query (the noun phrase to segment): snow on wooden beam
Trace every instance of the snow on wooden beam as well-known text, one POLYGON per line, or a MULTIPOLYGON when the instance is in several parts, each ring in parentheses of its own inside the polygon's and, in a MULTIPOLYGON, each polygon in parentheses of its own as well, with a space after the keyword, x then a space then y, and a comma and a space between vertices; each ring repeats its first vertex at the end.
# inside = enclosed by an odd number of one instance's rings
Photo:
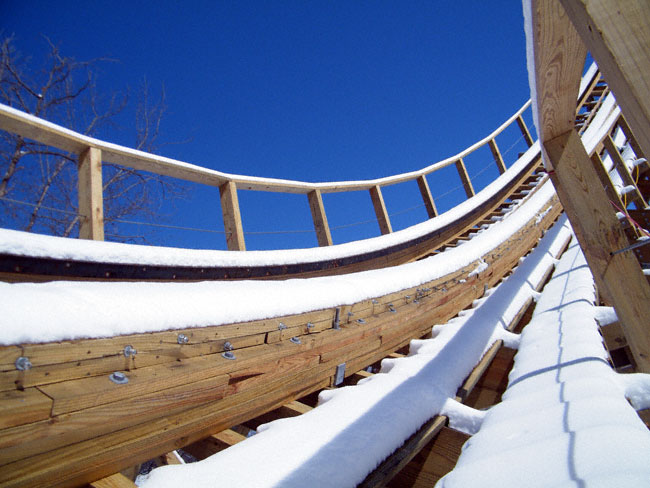
POLYGON ((629 242, 622 230, 614 209, 601 183, 598 175, 576 131, 572 130, 544 143, 544 148, 554 169, 552 179, 559 197, 570 220, 597 283, 611 299, 619 317, 624 325, 625 332, 639 370, 650 373, 650 329, 648 319, 650 315, 650 287, 633 252, 613 253, 628 246, 629 242))

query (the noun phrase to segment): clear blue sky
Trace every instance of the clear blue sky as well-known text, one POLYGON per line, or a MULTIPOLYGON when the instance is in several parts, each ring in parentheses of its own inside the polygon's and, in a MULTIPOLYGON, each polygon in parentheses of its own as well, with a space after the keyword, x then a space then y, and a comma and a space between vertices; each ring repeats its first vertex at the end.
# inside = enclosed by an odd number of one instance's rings
MULTIPOLYGON (((416 169, 456 153, 494 130, 529 98, 521 2, 514 0, 440 2, 436 1, 229 1, 68 1, 0 0, 0 27, 4 34, 15 34, 17 48, 36 57, 46 49, 40 34, 46 34, 65 54, 80 60, 107 56, 121 61, 101 65, 99 85, 102 90, 134 89, 145 76, 154 90, 164 82, 169 110, 163 122, 162 140, 174 141, 192 138, 188 143, 163 147, 161 154, 225 172, 312 181, 374 178, 416 169)), ((306 196, 239 192, 245 231, 313 229, 306 196)), ((165 222, 184 226, 223 230, 217 189, 192 186, 191 196, 165 222)), ((325 205, 332 228, 375 218, 367 192, 344 195, 325 195, 325 205)), ((384 196, 396 230, 427 218, 423 207, 399 213, 422 203, 415 183, 384 188, 384 196)), ((217 234, 157 231, 151 240, 159 244, 224 249, 224 237, 217 234)), ((246 235, 248 249, 316 246, 315 234, 246 235)), ((376 222, 333 230, 334 243, 380 234, 376 222)), ((435 198, 460 184, 452 169, 429 179, 435 198)), ((490 151, 467 161, 472 176, 491 163, 490 151)), ((442 211, 464 199, 462 189, 436 200, 442 211)), ((110 141, 133 146, 133 133, 126 130, 106 135, 110 141)), ((497 175, 494 168, 478 177, 477 187, 497 175)), ((511 164, 520 144, 505 158, 511 164)), ((503 152, 509 146, 507 136, 500 143, 503 152)), ((513 132, 512 143, 520 136, 513 132)))

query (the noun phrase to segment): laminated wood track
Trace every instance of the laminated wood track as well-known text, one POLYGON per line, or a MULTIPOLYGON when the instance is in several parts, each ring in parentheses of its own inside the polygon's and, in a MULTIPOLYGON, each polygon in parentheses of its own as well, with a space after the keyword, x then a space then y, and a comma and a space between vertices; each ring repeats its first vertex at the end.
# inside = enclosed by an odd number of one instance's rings
POLYGON ((558 216, 562 209, 556 201, 549 210, 536 217, 482 258, 488 266, 486 270, 474 275, 475 263, 421 286, 334 309, 256 322, 105 339, 12 346, 0 349, 4 371, 0 378, 0 387, 4 392, 4 428, 0 433, 0 486, 71 486, 90 482, 194 442, 275 409, 335 383, 338 366, 345 363, 345 377, 354 374, 429 332, 432 324, 446 322, 506 275, 558 216), (15 370, 17 356, 28 357, 33 368, 23 371, 15 370), (130 382, 118 385, 109 380, 110 373, 121 370, 130 382), (338 315, 339 329, 332 328, 338 315))

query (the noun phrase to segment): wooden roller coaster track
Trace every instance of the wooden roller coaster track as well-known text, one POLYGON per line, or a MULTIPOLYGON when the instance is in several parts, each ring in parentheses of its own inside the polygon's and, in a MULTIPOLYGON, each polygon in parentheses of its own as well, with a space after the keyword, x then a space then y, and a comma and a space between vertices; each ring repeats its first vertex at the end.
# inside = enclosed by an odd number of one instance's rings
MULTIPOLYGON (((489 241, 467 262, 408 286, 395 285, 390 291, 354 301, 340 300, 328 307, 197 327, 178 323, 173 329, 92 339, 63 338, 46 343, 16 342, 0 347, 0 486, 131 486, 141 463, 174 464, 183 462, 178 455, 200 460, 242 441, 261 424, 279 418, 300 416, 316 407, 318 391, 353 384, 376 373, 382 359, 403 357, 413 339, 430 337, 432 325, 446 323, 504 280, 556 222, 568 202, 564 170, 556 163, 567 155, 555 149, 557 133, 542 132, 542 142, 553 167, 543 168, 541 145, 534 144, 521 115, 527 104, 495 132, 459 154, 416 172, 364 182, 315 183, 291 182, 230 175, 127 149, 86 137, 0 105, 0 128, 80 155, 79 207, 85 215, 80 237, 103 239, 101 172, 101 160, 219 187, 229 249, 245 249, 237 198, 238 189, 307 194, 320 246, 332 245, 321 193, 368 189, 383 235, 392 231, 381 193, 382 186, 416 179, 432 224, 420 234, 363 252, 289 264, 221 265, 217 262, 197 266, 155 265, 4 252, 0 256, 0 279, 9 282, 92 280, 101 284, 148 280, 160 282, 259 279, 281 290, 283 279, 326 280, 328 276, 391 271, 413 272, 418 267, 441 268, 445 257, 462 252, 468 241, 489 241), (465 213, 452 220, 441 220, 427 184, 426 175, 454 163, 468 195, 465 213), (489 191, 475 194, 462 159, 483 145, 489 145, 501 175, 489 191), (495 137, 516 121, 530 147, 515 166, 506 170, 495 137), (549 179, 554 181, 560 197, 551 194, 549 179)), ((622 213, 619 247, 636 244, 635 223, 647 227, 648 173, 640 142, 617 107, 599 71, 590 71, 579 97, 571 90, 571 130, 590 140, 581 148, 604 194, 622 213), (621 137, 636 155, 635 178, 631 176, 616 139, 621 137), (612 179, 614 173, 631 190, 621 195, 612 179)), ((437 414, 361 482, 363 487, 429 485, 452 469, 466 435, 447 427, 447 417, 437 414)), ((500 401, 515 353, 498 340, 491 345, 459 387, 455 399, 478 409, 500 401)), ((602 331, 614 365, 624 369, 642 365, 644 345, 627 343, 627 328, 614 324, 602 331)), ((531 298, 520 304, 504 328, 518 331, 527 324, 534 306, 531 298)), ((638 247, 626 255, 638 266, 650 262, 647 247, 638 247)), ((603 289, 603 300, 618 305, 610 286, 603 289)), ((540 98, 551 92, 538 82, 540 98)), ((545 278, 534 286, 540 292, 545 278)), ((575 232, 584 238, 585 228, 575 232)))

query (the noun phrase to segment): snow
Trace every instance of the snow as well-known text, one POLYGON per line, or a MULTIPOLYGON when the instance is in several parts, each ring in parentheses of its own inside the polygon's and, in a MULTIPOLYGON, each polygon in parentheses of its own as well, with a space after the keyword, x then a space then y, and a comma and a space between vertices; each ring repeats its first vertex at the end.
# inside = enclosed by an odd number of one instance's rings
POLYGON ((0 324, 0 344, 15 344, 27 342, 43 342, 92 337, 110 337, 116 335, 225 324, 269 318, 329 308, 373 298, 420 285, 472 264, 489 252, 548 207, 554 192, 551 182, 547 182, 502 221, 495 224, 462 246, 417 262, 394 267, 338 276, 280 281, 243 281, 183 283, 100 282, 0 283, 0 306, 4 311, 0 324))
POLYGON ((454 470, 435 485, 442 488, 475 486, 478 479, 484 487, 522 486, 533 487, 566 486, 646 486, 650 477, 650 433, 628 402, 632 402, 636 408, 645 408, 650 405, 650 375, 618 375, 606 361, 607 357, 595 318, 610 314, 594 306, 596 295, 592 276, 578 245, 574 242, 560 261, 551 280, 544 289, 531 321, 522 332, 520 344, 502 403, 490 408, 485 415, 479 431, 466 444, 454 470))
POLYGON ((64 238, 32 234, 19 231, 0 229, 0 252, 15 255, 97 262, 149 265, 206 267, 211 266, 239 266, 243 267, 281 265, 332 260, 378 251, 424 236, 454 222, 489 199, 514 179, 517 175, 539 152, 539 145, 535 144, 502 175, 476 195, 435 218, 399 231, 369 239, 331 246, 302 249, 296 249, 269 251, 231 251, 195 250, 116 243, 64 238))
MULTIPOLYGON (((469 432, 476 431, 484 414, 454 402, 457 389, 486 351, 534 293, 535 287, 541 284, 547 271, 555 264, 555 257, 570 237, 570 230, 563 217, 542 239, 537 247, 523 260, 510 277, 480 300, 474 310, 443 325, 434 327, 432 339, 412 341, 408 357, 382 360, 381 372, 353 386, 321 392, 318 407, 298 417, 278 420, 259 428, 258 434, 228 449, 199 462, 180 466, 167 466, 154 470, 139 486, 163 488, 189 484, 195 487, 214 486, 216 480, 236 480, 238 487, 294 487, 317 486, 354 487, 387 456, 399 446, 428 419, 442 412, 449 414, 452 425, 469 432), (249 469, 251 459, 255 459, 255 469, 249 469)), ((466 244, 464 250, 489 233, 490 229, 466 244)), ((504 220, 503 226, 519 212, 515 212, 504 220)))

